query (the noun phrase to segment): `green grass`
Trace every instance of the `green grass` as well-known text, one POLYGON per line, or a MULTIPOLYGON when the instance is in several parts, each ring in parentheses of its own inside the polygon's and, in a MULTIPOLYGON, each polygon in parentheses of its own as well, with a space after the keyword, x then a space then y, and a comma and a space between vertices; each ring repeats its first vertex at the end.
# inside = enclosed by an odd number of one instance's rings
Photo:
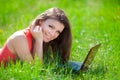
POLYGON ((82 62, 84 59, 90 47, 98 43, 102 43, 102 45, 93 62, 90 67, 90 69, 86 72, 85 72, 78 74, 74 74, 70 71, 61 71, 64 69, 61 69, 58 74, 58 72, 53 72, 53 70, 51 70, 55 67, 51 65, 44 67, 40 65, 39 66, 39 62, 33 65, 25 63, 21 65, 19 61, 18 61, 16 65, 9 65, 9 66, 5 68, 1 67, 0 70, 0 80, 82 80, 118 80, 120 79, 119 74, 120 76, 120 58, 119 60, 120 52, 120 41, 119 43, 120 37, 120 1, 118 0, 44 0, 46 1, 40 0, 15 0, 17 1, 11 0, 0 0, 0 46, 3 46, 4 43, 11 34, 17 30, 19 30, 27 27, 32 20, 39 14, 43 11, 51 7, 58 7, 64 10, 66 14, 67 14, 71 24, 73 40, 72 43, 71 57, 70 60, 78 61, 82 62))

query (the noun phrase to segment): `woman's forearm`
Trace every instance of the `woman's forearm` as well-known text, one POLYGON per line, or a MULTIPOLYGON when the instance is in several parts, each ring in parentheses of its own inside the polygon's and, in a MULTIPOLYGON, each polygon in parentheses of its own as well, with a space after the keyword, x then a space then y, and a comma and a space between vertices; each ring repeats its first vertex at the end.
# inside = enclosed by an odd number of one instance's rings
POLYGON ((35 43, 34 48, 34 52, 36 55, 34 56, 36 56, 41 60, 39 61, 43 62, 43 41, 38 40, 40 41, 36 40, 35 43))

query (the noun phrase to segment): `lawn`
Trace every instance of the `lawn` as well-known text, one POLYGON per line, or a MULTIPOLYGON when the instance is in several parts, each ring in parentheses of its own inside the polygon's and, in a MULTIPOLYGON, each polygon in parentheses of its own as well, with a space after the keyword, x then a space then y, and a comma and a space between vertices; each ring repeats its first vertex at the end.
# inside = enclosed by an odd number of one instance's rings
POLYGON ((78 74, 73 73, 70 71, 63 71, 63 69, 60 69, 58 73, 53 71, 54 66, 50 64, 44 67, 37 62, 34 65, 28 64, 24 62, 22 64, 18 61, 15 65, 9 65, 5 68, 1 67, 0 70, 0 80, 118 80, 120 79, 119 74, 120 76, 120 58, 119 60, 120 52, 120 41, 119 43, 120 37, 120 1, 118 0, 15 0, 0 0, 0 47, 2 47, 4 43, 10 35, 16 31, 16 30, 20 30, 26 28, 33 19, 39 14, 43 11, 49 8, 54 7, 58 7, 64 10, 68 17, 70 21, 72 33, 72 44, 71 55, 70 60, 82 62, 87 54, 88 50, 93 46, 96 44, 100 43, 102 44, 94 60, 90 66, 89 70, 85 72, 81 72, 78 74))

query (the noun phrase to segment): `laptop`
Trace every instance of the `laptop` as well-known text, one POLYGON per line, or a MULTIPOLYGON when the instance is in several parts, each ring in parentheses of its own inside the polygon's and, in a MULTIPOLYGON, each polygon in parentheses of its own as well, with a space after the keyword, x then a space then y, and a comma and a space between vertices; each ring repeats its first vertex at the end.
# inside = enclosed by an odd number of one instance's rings
POLYGON ((101 44, 101 43, 94 46, 91 48, 90 49, 86 57, 83 62, 79 62, 71 61, 68 63, 69 67, 73 69, 71 70, 78 71, 80 70, 83 71, 87 70, 89 66, 92 62, 94 60, 95 56, 98 51, 98 50, 101 45, 101 44))

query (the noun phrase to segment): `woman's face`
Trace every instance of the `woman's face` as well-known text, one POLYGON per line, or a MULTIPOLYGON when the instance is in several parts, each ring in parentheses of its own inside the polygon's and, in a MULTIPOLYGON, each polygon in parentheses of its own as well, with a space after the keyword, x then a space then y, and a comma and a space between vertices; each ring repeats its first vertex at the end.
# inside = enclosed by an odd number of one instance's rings
POLYGON ((41 24, 43 35, 43 41, 47 43, 48 42, 57 38, 63 30, 64 29, 64 25, 58 21, 53 19, 48 19, 46 20, 41 22, 41 24))

